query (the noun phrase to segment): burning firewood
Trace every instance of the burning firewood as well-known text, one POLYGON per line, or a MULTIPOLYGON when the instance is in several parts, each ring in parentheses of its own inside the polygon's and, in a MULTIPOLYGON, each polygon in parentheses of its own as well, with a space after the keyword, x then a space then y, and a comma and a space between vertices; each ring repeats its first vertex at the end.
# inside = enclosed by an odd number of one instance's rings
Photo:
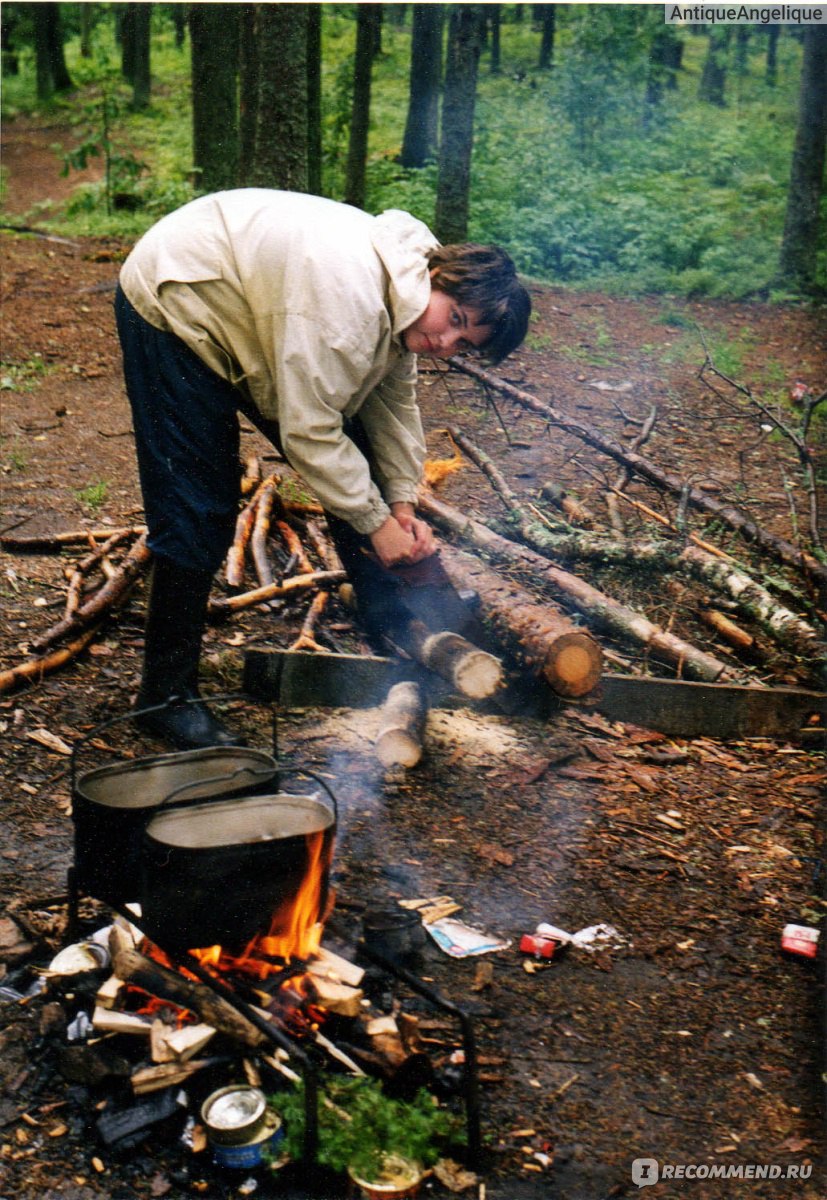
POLYGON ((381 724, 374 743, 376 755, 385 768, 396 766, 413 767, 419 762, 423 751, 422 741, 427 714, 427 701, 423 691, 416 682, 401 682, 391 687, 383 709, 381 724))

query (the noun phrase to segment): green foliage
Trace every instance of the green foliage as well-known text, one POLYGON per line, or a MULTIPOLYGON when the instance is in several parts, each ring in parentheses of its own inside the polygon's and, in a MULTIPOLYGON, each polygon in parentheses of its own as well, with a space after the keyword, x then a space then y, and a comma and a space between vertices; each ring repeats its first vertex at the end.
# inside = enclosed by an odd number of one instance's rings
MULTIPOLYGON (((559 7, 553 70, 538 71, 539 34, 528 19, 516 24, 509 6, 503 8, 501 75, 491 76, 484 51, 479 80, 472 176, 471 238, 504 244, 524 273, 536 279, 621 293, 661 292, 686 297, 759 295, 784 302, 794 295, 772 293, 784 216, 796 121, 801 42, 784 30, 780 39, 777 87, 765 85, 765 40, 752 37, 744 75, 728 70, 726 107, 711 106, 696 99, 708 40, 680 31, 685 53, 676 91, 665 89, 659 106, 645 102, 650 39, 663 14, 655 5, 565 5, 559 7)), ((152 53, 153 90, 149 109, 139 114, 129 111, 130 90, 120 79, 111 15, 103 5, 93 33, 93 58, 81 59, 76 38, 67 43, 67 65, 82 89, 76 98, 55 98, 50 106, 74 117, 82 129, 78 155, 100 141, 100 108, 90 117, 105 85, 118 108, 107 134, 119 182, 110 191, 126 196, 131 207, 106 213, 106 187, 84 185, 63 222, 49 224, 66 233, 135 234, 193 195, 188 53, 176 48, 168 5, 154 5, 152 53)), ((404 22, 384 22, 382 54, 374 61, 366 206, 371 212, 401 206, 430 224, 434 217, 437 167, 406 171, 397 164, 408 100, 410 17, 404 22)), ((343 193, 356 19, 355 5, 324 5, 322 41, 323 186, 326 194, 340 199, 343 193)), ((5 80, 5 112, 35 110, 33 57, 24 47, 20 75, 5 80)), ((827 284, 826 252, 820 283, 827 284)), ((827 237, 827 193, 823 229, 827 237)))
MULTIPOLYGON (((362 1178, 376 1179, 385 1155, 392 1153, 427 1167, 436 1162, 449 1140, 455 1140, 456 1122, 424 1088, 410 1103, 387 1097, 378 1082, 369 1078, 331 1077, 320 1092, 319 1113, 319 1163, 341 1173, 350 1168, 362 1178)), ((282 1116, 286 1132, 286 1151, 296 1161, 302 1156, 304 1129, 304 1090, 302 1085, 290 1091, 272 1096, 272 1105, 282 1116)))
POLYGON ((34 352, 30 358, 22 362, 6 361, 0 361, 0 390, 8 390, 21 393, 32 391, 42 377, 48 373, 50 369, 39 352, 34 352))
POLYGON ((75 492, 76 498, 93 513, 97 513, 106 501, 108 493, 109 481, 102 480, 89 485, 83 489, 75 492))

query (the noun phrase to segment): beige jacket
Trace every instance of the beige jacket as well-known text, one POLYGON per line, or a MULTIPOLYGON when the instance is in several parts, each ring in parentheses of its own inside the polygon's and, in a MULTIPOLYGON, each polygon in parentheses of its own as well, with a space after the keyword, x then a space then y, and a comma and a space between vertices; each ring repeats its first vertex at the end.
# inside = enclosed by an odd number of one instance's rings
POLYGON ((314 196, 259 189, 243 189, 202 197, 163 218, 140 239, 122 268, 120 282, 131 304, 153 326, 175 334, 218 374, 241 388, 264 416, 278 422, 284 453, 325 507, 364 533, 374 532, 389 515, 388 503, 414 500, 426 449, 415 395, 416 356, 406 352, 399 337, 425 310, 431 293, 426 256, 438 243, 426 226, 408 214, 394 209, 376 218, 352 207, 314 196), (343 431, 343 419, 359 412, 375 454, 381 493, 370 479, 366 461, 343 431))

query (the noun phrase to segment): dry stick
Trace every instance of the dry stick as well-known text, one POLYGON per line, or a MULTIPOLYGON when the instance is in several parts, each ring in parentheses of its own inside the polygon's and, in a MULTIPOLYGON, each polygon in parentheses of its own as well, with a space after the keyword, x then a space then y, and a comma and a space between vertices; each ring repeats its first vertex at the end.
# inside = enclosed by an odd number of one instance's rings
POLYGON ((440 526, 457 534, 498 562, 522 568, 534 580, 546 583, 555 594, 563 596, 588 618, 591 623, 606 633, 642 644, 650 650, 653 656, 676 666, 679 672, 700 680, 713 681, 733 678, 733 672, 725 663, 658 627, 642 615, 620 604, 576 576, 553 565, 541 555, 494 533, 485 526, 420 490, 418 502, 422 512, 440 526))
MULTIPOLYGON (((604 493, 604 497, 612 526, 618 532, 625 532, 622 517, 618 508, 616 494, 622 492, 631 480, 631 470, 624 465, 615 480, 613 485, 604 493)), ((639 432, 630 444, 629 449, 636 452, 646 443, 651 435, 658 416, 657 406, 653 405, 639 432)))
MULTIPOLYGON (((343 570, 342 562, 332 542, 312 519, 308 518, 305 523, 305 528, 309 541, 327 570, 339 571, 343 570)), ((337 595, 342 604, 351 609, 355 608, 355 597, 352 584, 347 581, 338 588, 337 595)))
POLYGON ((289 651, 309 650, 325 653, 324 647, 319 646, 314 636, 314 629, 324 610, 329 599, 329 591, 319 591, 313 600, 303 621, 299 635, 289 647, 289 651))
POLYGON ((240 513, 237 518, 233 542, 227 554, 226 567, 226 580, 229 587, 240 588, 243 584, 245 551, 255 524, 257 506, 262 492, 278 484, 278 476, 273 475, 259 485, 248 503, 240 513))
POLYGON ((296 555, 297 564, 303 573, 312 573, 314 568, 308 557, 305 549, 296 531, 285 520, 277 520, 275 523, 291 555, 296 555))
POLYGON ((710 513, 778 560, 797 569, 823 588, 827 583, 827 568, 811 555, 764 529, 736 508, 685 484, 680 478, 662 469, 636 452, 627 451, 612 439, 599 434, 565 415, 546 403, 468 360, 452 357, 448 361, 452 367, 499 391, 520 405, 579 438, 624 465, 660 489, 679 495, 685 495, 689 504, 710 513))
POLYGON ((68 633, 84 628, 123 601, 136 583, 141 573, 149 564, 151 553, 147 546, 147 536, 144 532, 118 567, 115 575, 110 579, 87 601, 68 617, 64 618, 44 634, 32 642, 32 649, 39 650, 52 644, 68 633))
POLYGON ((701 620, 728 642, 737 649, 743 651, 755 650, 755 639, 728 617, 717 610, 710 608, 699 608, 698 613, 701 620))
POLYGON ((146 526, 135 526, 116 529, 107 528, 96 530, 83 530, 69 531, 52 535, 35 535, 5 536, 0 539, 0 547, 10 551, 33 552, 54 552, 70 546, 87 544, 90 537, 96 540, 115 537, 124 538, 132 536, 139 536, 146 533, 146 526))
POLYGON ((417 683, 410 681, 397 683, 390 689, 382 711, 380 727, 374 742, 375 752, 380 762, 387 768, 395 766, 413 767, 420 761, 423 750, 423 736, 427 714, 427 701, 423 690, 417 683))
POLYGON ((274 582, 274 575, 267 549, 267 541, 275 494, 276 479, 272 478, 268 482, 269 486, 263 487, 259 493, 253 529, 250 538, 250 550, 259 584, 264 587, 274 582))
POLYGON ((212 620, 225 618, 234 612, 242 610, 273 599, 290 595, 295 592, 315 587, 332 586, 346 580, 345 571, 315 571, 310 573, 301 575, 238 595, 210 600, 208 613, 212 620))
POLYGON ((79 606, 81 593, 84 583, 84 578, 95 565, 117 545, 132 534, 122 530, 111 535, 102 546, 97 546, 76 565, 69 575, 66 604, 64 616, 69 618, 79 606))
POLYGON ((24 681, 39 681, 46 675, 55 671, 78 656, 93 640, 101 627, 102 621, 87 629, 76 638, 59 649, 47 654, 27 661, 15 667, 0 672, 0 695, 11 690, 24 681))
POLYGON ((240 489, 242 495, 248 495, 256 489, 262 481, 262 470, 260 461, 256 455, 251 455, 245 461, 244 472, 241 481, 240 489))

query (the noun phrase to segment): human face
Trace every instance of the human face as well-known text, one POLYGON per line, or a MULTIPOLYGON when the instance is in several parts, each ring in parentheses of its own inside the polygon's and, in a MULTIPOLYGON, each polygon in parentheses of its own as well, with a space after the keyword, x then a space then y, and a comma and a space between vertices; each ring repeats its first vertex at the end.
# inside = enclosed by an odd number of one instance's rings
POLYGON ((410 352, 444 358, 471 348, 478 348, 487 342, 492 332, 491 327, 478 324, 479 313, 476 309, 457 303, 448 293, 432 288, 428 306, 419 318, 403 332, 402 339, 406 349, 410 352))

